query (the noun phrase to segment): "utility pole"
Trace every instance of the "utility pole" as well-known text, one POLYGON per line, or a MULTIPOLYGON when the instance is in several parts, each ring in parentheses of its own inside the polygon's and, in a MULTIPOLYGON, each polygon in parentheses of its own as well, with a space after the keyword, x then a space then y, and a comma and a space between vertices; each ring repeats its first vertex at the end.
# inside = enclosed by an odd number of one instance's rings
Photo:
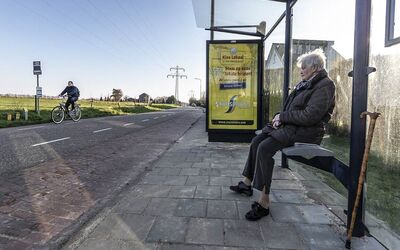
POLYGON ((185 69, 184 68, 180 68, 178 65, 175 67, 171 67, 170 70, 171 71, 175 70, 175 74, 168 74, 167 77, 168 78, 170 77, 175 78, 175 98, 178 102, 179 100, 179 78, 183 79, 181 78, 185 77, 187 80, 187 75, 180 74, 179 70, 180 71, 181 69, 184 73, 185 71, 185 69))

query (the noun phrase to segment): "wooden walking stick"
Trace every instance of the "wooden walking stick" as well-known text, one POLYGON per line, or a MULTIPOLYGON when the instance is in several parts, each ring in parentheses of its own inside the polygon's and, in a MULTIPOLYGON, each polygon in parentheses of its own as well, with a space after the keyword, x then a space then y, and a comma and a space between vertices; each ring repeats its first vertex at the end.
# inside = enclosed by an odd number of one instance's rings
POLYGON ((371 145, 375 126, 376 120, 380 115, 380 113, 376 113, 376 112, 373 113, 365 111, 365 112, 361 113, 360 117, 361 119, 367 116, 368 114, 370 117, 370 121, 366 143, 364 151, 360 174, 358 181, 358 185, 357 189, 356 198, 353 209, 350 227, 348 231, 347 238, 345 245, 346 248, 349 249, 351 248, 351 239, 354 227, 355 220, 359 203, 360 198, 362 189, 367 168, 367 164, 371 145))

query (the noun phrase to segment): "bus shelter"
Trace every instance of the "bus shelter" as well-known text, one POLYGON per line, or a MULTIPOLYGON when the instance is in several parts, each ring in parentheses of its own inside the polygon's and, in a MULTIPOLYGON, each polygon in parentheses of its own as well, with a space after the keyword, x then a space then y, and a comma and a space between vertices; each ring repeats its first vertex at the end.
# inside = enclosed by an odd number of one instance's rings
MULTIPOLYGON (((309 40, 305 48, 303 42, 308 39, 293 39, 293 8, 303 1, 291 0, 273 0, 269 1, 255 0, 244 1, 218 0, 193 0, 194 9, 197 25, 210 31, 210 38, 207 42, 207 120, 206 126, 210 141, 249 141, 255 130, 260 129, 271 116, 271 106, 275 105, 272 100, 275 93, 283 98, 281 105, 289 95, 293 60, 292 56, 319 47, 324 47, 324 51, 333 54, 337 60, 341 55, 332 50, 333 41, 309 40), (272 73, 274 68, 282 68, 281 87, 274 89, 267 89, 259 85, 267 76, 262 75, 272 73), (284 43, 272 43, 269 55, 264 64, 264 43, 269 41, 274 36, 276 28, 284 26, 284 43), (232 118, 232 110, 239 107, 238 100, 248 98, 247 104, 239 104, 245 106, 251 114, 244 113, 232 118), (232 72, 245 74, 248 66, 253 64, 249 78, 227 77, 232 72), (224 52, 226 60, 230 60, 232 64, 248 59, 247 65, 237 65, 230 67, 229 62, 224 60, 224 52), (222 40, 215 40, 215 33, 222 33, 226 34, 222 40), (242 52, 249 51, 253 45, 258 48, 258 52, 242 52), (242 36, 252 36, 254 40, 245 40, 242 36), (262 22, 268 19, 265 32, 262 22), (239 50, 242 54, 232 60, 239 50), (248 46, 238 50, 238 45, 248 46), (256 71, 258 75, 254 77, 256 71)), ((371 0, 355 0, 354 13, 354 22, 347 25, 354 25, 354 31, 351 35, 354 40, 354 45, 351 63, 351 70, 345 73, 351 80, 352 87, 351 96, 350 160, 348 166, 343 166, 345 174, 342 178, 348 191, 347 208, 347 230, 349 228, 356 195, 357 187, 366 139, 366 119, 360 119, 360 114, 367 110, 368 94, 368 75, 376 70, 369 65, 371 9, 371 0)), ((358 207, 353 236, 360 237, 366 235, 368 231, 364 221, 365 205, 364 194, 361 198, 361 203, 358 207)), ((316 12, 330 12, 326 9, 314 9, 307 10, 310 15, 316 12)), ((282 160, 282 167, 287 167, 287 160, 284 154, 282 160)), ((393 37, 393 31, 389 30, 387 33, 393 37)), ((392 43, 397 40, 388 38, 392 43)), ((326 18, 334 22, 335 18, 326 18)), ((312 24, 306 28, 312 29, 312 24)), ((342 80, 338 76, 337 81, 342 80)))

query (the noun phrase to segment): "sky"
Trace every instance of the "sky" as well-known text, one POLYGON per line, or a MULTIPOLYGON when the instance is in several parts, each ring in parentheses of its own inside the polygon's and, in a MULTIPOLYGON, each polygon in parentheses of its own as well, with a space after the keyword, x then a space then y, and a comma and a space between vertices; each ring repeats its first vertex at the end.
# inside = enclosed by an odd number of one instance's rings
MULTIPOLYGON (((14 0, 0 0, 0 54, 3 62, 0 68, 0 93, 27 94, 35 95, 36 79, 32 72, 32 61, 41 61, 43 74, 39 77, 44 95, 55 96, 59 94, 69 80, 73 80, 84 98, 100 98, 111 94, 113 88, 122 89, 124 95, 136 98, 143 93, 148 93, 151 97, 175 95, 175 79, 167 78, 167 74, 175 74, 169 68, 178 66, 185 69, 186 78, 179 79, 179 96, 181 101, 188 101, 190 96, 199 97, 200 83, 205 91, 206 65, 206 41, 210 36, 193 9, 192 0, 14 0)), ((324 0, 323 4, 317 0, 300 0, 296 5, 294 12, 293 38, 300 39, 307 38, 311 39, 334 40, 336 49, 346 57, 351 57, 353 48, 354 0, 324 0), (316 11, 321 8, 329 9, 332 16, 341 16, 334 22, 326 16, 326 11, 316 11)), ((242 24, 257 24, 264 19, 267 23, 267 31, 272 26, 285 9, 285 4, 262 0, 217 0, 216 13, 218 17, 217 25, 242 24)), ((284 21, 266 42, 266 55, 272 42, 284 42, 284 21)), ((252 37, 241 37, 228 34, 215 34, 215 39, 240 39, 252 37)), ((194 0, 194 4, 209 2, 206 0, 194 0)))

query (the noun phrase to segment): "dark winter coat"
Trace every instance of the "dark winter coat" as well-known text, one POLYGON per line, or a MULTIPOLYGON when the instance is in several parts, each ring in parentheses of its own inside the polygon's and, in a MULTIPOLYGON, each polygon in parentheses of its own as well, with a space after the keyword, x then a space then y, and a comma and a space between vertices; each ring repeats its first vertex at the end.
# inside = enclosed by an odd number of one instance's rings
POLYGON ((292 91, 285 103, 283 111, 280 114, 280 120, 282 124, 280 128, 270 131, 270 135, 277 140, 286 145, 291 145, 297 142, 320 144, 324 135, 324 124, 330 120, 335 104, 335 86, 332 80, 327 76, 327 72, 325 70, 321 70, 316 76, 303 87, 301 89, 292 91))
POLYGON ((63 94, 67 93, 68 97, 79 97, 80 95, 79 89, 77 87, 73 86, 67 86, 61 93, 60 95, 65 95, 63 94))

